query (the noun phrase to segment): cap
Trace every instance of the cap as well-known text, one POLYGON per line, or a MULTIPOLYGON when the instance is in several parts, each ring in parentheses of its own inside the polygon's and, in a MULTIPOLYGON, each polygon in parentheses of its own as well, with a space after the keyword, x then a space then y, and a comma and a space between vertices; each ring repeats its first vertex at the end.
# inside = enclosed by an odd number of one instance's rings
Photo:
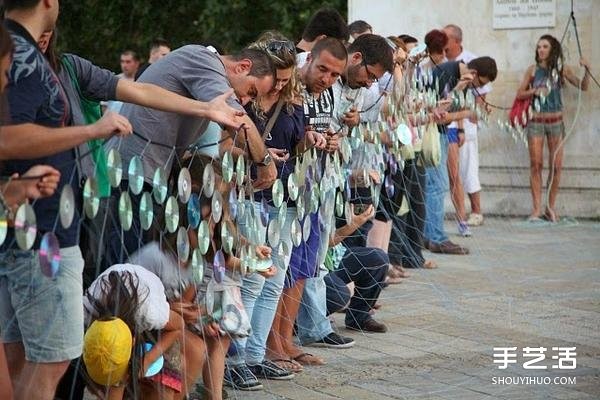
POLYGON ((92 380, 101 385, 110 386, 120 383, 128 369, 128 365, 132 350, 133 341, 131 331, 125 322, 118 318, 107 320, 97 320, 92 323, 84 336, 83 358, 87 371, 92 380))

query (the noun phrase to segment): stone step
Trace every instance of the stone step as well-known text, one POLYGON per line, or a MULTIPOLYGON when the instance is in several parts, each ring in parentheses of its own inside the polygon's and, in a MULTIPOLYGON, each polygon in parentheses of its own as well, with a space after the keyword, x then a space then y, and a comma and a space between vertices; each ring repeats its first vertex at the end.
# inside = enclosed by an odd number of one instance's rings
MULTIPOLYGON (((483 166, 480 166, 480 180, 482 184, 491 186, 529 188, 529 167, 483 166)), ((562 169, 561 182, 561 189, 600 190, 600 168, 579 168, 567 167, 562 169)), ((545 182, 549 172, 548 168, 545 168, 542 174, 543 180, 545 182)))
MULTIPOLYGON (((522 185, 518 186, 488 185, 482 184, 481 203, 484 214, 489 215, 523 217, 530 215, 531 211, 531 196, 529 186, 522 185)), ((576 218, 595 219, 600 219, 600 189, 581 189, 569 187, 562 187, 559 192, 556 209, 557 213, 562 216, 568 216, 576 218)), ((445 202, 445 209, 447 213, 452 214, 455 210, 448 195, 445 202)), ((546 192, 545 188, 541 195, 545 200, 546 192)), ((466 205, 467 213, 469 210, 469 203, 466 199, 466 205)))

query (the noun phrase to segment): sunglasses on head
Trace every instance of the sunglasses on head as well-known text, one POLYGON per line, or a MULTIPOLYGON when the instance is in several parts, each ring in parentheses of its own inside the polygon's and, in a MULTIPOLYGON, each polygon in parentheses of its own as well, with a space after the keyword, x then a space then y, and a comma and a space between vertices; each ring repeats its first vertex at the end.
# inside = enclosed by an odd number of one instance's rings
POLYGON ((273 53, 277 53, 283 50, 284 50, 291 54, 295 54, 295 46, 292 41, 282 40, 276 40, 269 42, 267 45, 267 49, 268 51, 273 53))

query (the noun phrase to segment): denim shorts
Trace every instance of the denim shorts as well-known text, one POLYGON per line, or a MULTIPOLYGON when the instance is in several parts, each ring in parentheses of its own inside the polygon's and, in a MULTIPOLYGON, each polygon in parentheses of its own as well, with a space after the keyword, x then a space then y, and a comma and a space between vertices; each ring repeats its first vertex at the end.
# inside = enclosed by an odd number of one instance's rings
POLYGON ((459 143, 459 135, 458 128, 448 128, 446 131, 447 136, 449 144, 450 143, 459 143))
POLYGON ((527 126, 527 132, 528 136, 542 136, 546 135, 551 136, 556 136, 563 137, 565 130, 564 123, 563 121, 559 121, 551 123, 547 123, 530 121, 527 126))
POLYGON ((37 251, 8 250, 0 255, 0 328, 4 343, 13 343, 22 342, 25 350, 26 359, 31 362, 42 363, 59 362, 74 359, 81 355, 83 342, 83 308, 82 299, 83 293, 82 284, 83 258, 78 246, 60 249, 61 260, 57 274, 53 279, 42 274, 37 251))

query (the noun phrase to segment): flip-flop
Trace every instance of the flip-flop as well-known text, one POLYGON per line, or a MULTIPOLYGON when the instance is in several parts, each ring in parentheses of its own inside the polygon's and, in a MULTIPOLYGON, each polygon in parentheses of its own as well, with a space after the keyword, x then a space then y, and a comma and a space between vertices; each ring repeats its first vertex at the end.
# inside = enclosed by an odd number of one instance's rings
POLYGON ((314 366, 323 365, 327 363, 321 358, 309 353, 302 353, 295 357, 292 357, 293 360, 305 366, 314 366))
POLYGON ((303 371, 303 365, 293 359, 289 358, 290 359, 275 359, 269 360, 274 363, 281 368, 289 371, 295 373, 299 373, 303 371))
POLYGON ((535 224, 537 223, 541 223, 545 222, 543 218, 538 216, 531 216, 527 218, 527 222, 535 224))

